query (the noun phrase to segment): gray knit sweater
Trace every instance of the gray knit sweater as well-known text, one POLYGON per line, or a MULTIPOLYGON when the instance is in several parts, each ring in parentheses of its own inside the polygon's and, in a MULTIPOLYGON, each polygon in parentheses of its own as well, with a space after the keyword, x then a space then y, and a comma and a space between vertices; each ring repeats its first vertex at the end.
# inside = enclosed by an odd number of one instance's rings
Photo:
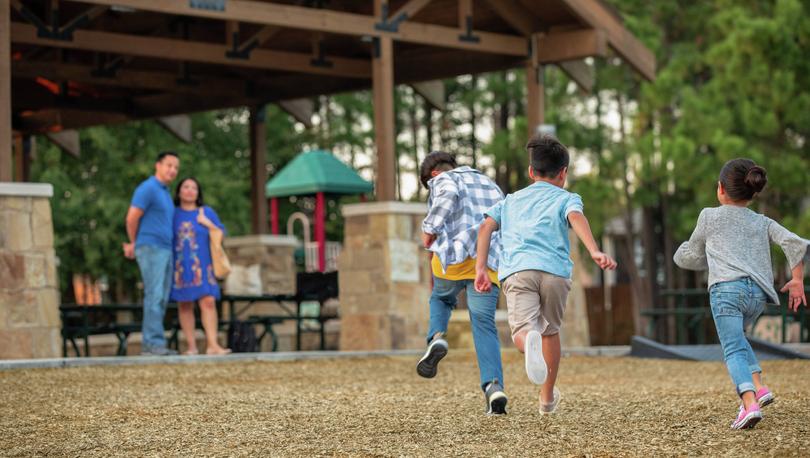
POLYGON ((770 242, 779 245, 785 254, 792 269, 803 260, 810 261, 810 242, 789 231, 773 220, 744 207, 724 205, 719 207, 703 209, 699 215, 696 227, 689 240, 680 246, 674 256, 675 264, 685 269, 709 271, 709 287, 717 283, 750 277, 761 287, 773 303, 778 304, 779 300, 775 290, 770 251, 770 242))

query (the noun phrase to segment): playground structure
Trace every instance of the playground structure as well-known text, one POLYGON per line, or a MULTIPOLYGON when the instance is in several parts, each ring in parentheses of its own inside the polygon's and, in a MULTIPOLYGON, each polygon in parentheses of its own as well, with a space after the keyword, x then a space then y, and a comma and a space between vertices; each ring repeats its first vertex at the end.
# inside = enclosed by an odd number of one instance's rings
POLYGON ((315 239, 314 244, 310 237, 310 220, 305 214, 296 211, 287 222, 287 235, 293 235, 293 226, 295 221, 300 221, 303 226, 303 242, 306 272, 316 272, 337 271, 337 258, 340 252, 340 244, 336 242, 327 242, 325 234, 326 214, 326 199, 349 195, 360 194, 362 198, 373 190, 373 185, 328 152, 324 151, 309 151, 300 154, 272 178, 265 187, 266 196, 270 202, 271 234, 279 235, 279 198, 290 197, 315 197, 314 224, 315 239))

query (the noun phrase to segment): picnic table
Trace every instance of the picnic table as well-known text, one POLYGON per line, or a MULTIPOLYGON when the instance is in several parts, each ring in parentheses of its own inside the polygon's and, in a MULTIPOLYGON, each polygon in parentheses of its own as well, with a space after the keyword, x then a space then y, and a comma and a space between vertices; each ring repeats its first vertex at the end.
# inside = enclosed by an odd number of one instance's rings
MULTIPOLYGON (((308 322, 316 323, 320 339, 320 349, 325 351, 325 322, 339 317, 335 314, 326 314, 324 306, 326 301, 338 296, 336 272, 328 273, 298 273, 297 290, 295 294, 253 295, 225 295, 217 302, 218 330, 234 325, 239 319, 262 327, 262 331, 257 338, 260 346, 265 337, 271 337, 271 351, 278 351, 278 337, 273 326, 288 321, 296 321, 296 350, 301 350, 301 333, 313 332, 304 328, 303 323, 308 322), (247 314, 250 308, 261 302, 271 302, 278 305, 280 312, 271 314, 247 314), (310 301, 318 302, 318 315, 303 314, 302 305, 310 301), (226 320, 223 312, 225 303, 229 306, 226 320)), ((83 341, 84 356, 89 356, 89 335, 114 335, 118 340, 117 356, 126 356, 128 338, 133 333, 141 331, 143 304, 111 304, 91 305, 61 304, 60 309, 63 356, 67 357, 69 344, 77 356, 82 356, 77 340, 83 341)), ((177 303, 168 303, 163 327, 172 333, 168 340, 169 346, 178 349, 180 325, 177 316, 177 303)), ((201 321, 196 319, 196 328, 201 329, 201 321)))

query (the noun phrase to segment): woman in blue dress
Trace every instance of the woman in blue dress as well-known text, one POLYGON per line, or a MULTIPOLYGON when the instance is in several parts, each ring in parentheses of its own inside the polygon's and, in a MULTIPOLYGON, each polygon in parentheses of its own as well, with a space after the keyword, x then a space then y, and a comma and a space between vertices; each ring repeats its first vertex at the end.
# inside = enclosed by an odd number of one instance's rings
POLYGON ((225 229, 214 210, 203 205, 203 193, 198 181, 192 177, 181 180, 177 187, 175 197, 175 209, 173 226, 174 234, 174 272, 170 299, 178 303, 178 313, 181 329, 188 344, 187 355, 199 354, 196 344, 195 332, 194 302, 197 301, 200 307, 201 319, 207 343, 206 354, 219 355, 230 353, 229 349, 221 347, 217 341, 218 322, 216 300, 220 298, 220 289, 214 274, 210 251, 209 230, 216 228, 225 229))

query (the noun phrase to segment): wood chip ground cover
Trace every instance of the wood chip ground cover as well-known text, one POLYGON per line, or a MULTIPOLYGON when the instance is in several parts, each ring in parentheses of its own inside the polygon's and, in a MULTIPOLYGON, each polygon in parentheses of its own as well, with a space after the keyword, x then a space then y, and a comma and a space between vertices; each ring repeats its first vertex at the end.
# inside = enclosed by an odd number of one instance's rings
POLYGON ((206 364, 23 370, 0 372, 0 454, 7 456, 129 456, 134 455, 189 456, 617 456, 705 455, 710 456, 810 456, 810 361, 764 361, 766 381, 777 396, 777 402, 765 408, 765 419, 752 431, 729 431, 737 403, 723 364, 617 358, 564 357, 559 385, 564 397, 557 415, 543 417, 537 412, 537 389, 526 380, 520 355, 510 350, 504 354, 509 415, 501 417, 485 417, 483 397, 477 387, 477 370, 472 352, 452 352, 442 363, 437 378, 425 381, 415 374, 415 358, 394 357, 286 362, 222 362, 206 364))

